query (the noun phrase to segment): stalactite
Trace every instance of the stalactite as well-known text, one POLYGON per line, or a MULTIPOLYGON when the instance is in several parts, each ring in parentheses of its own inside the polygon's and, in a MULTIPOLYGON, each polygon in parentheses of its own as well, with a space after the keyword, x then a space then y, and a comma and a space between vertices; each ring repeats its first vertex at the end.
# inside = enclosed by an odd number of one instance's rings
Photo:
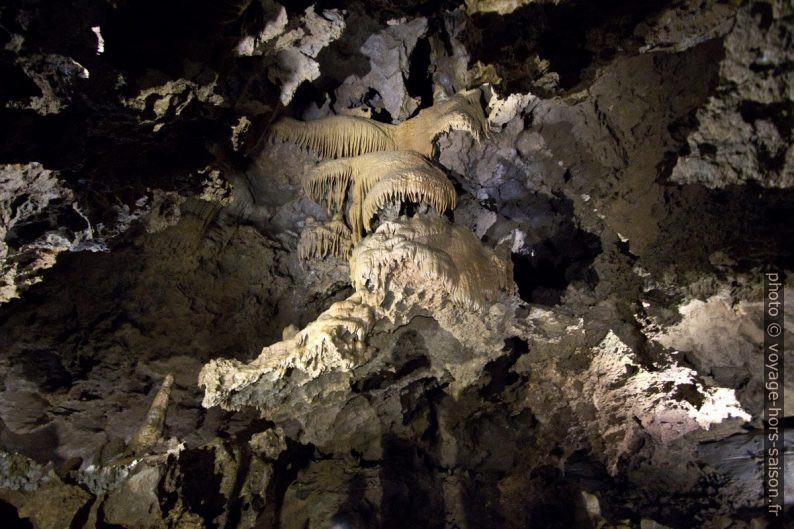
POLYGON ((417 152, 384 151, 371 153, 352 158, 322 162, 310 171, 304 180, 304 189, 309 197, 318 202, 326 204, 331 213, 342 211, 349 185, 353 183, 348 212, 348 219, 355 242, 369 229, 371 220, 377 211, 391 200, 409 200, 415 202, 424 202, 432 206, 440 213, 456 207, 457 199, 454 188, 442 171, 417 152), (370 198, 373 189, 375 194, 370 198))
POLYGON ((412 218, 383 224, 373 234, 362 241, 353 251, 350 259, 351 279, 355 288, 373 291, 387 291, 394 276, 413 268, 426 282, 428 291, 434 288, 432 280, 437 280, 453 301, 474 309, 480 308, 484 303, 493 299, 512 285, 512 268, 508 257, 486 247, 469 231, 444 219, 412 218))
POLYGON ((436 104, 419 112, 416 116, 400 124, 395 131, 395 143, 400 150, 412 150, 429 157, 433 155, 434 140, 441 134, 455 130, 465 131, 473 135, 476 140, 480 139, 483 134, 488 132, 488 123, 480 104, 480 93, 478 89, 459 93, 445 101, 436 104))
POLYGON ((269 133, 270 142, 286 142, 295 144, 323 158, 337 158, 354 156, 368 152, 394 149, 394 125, 380 123, 365 118, 350 116, 333 116, 308 122, 303 122, 289 118, 285 118, 274 124, 269 133))
POLYGON ((167 374, 151 405, 143 424, 128 444, 128 451, 135 455, 141 455, 146 453, 153 448, 162 436, 170 394, 174 379, 173 374, 167 374))
POLYGON ((440 170, 424 170, 419 172, 398 172, 392 173, 379 180, 369 191, 361 205, 361 218, 363 230, 367 232, 371 231, 371 222, 376 213, 382 208, 391 202, 423 202, 428 204, 440 213, 454 208, 457 204, 457 197, 454 187, 440 170))
POLYGON ((318 203, 324 204, 330 213, 342 212, 350 181, 353 176, 353 159, 345 159, 326 161, 314 167, 303 179, 304 190, 309 198, 318 203))
POLYGON ((298 244, 298 252, 300 260, 322 259, 330 255, 337 257, 347 258, 352 248, 351 232, 342 219, 341 215, 336 215, 332 220, 326 223, 319 223, 310 218, 307 221, 298 244))
POLYGON ((283 119, 274 124, 269 133, 270 141, 293 143, 323 158, 353 157, 372 152, 396 150, 403 151, 414 151, 429 157, 432 155, 434 141, 439 135, 452 130, 462 130, 470 133, 478 139, 489 127, 479 102, 480 93, 477 89, 457 94, 449 99, 421 111, 414 117, 396 125, 382 123, 362 117, 346 116, 332 116, 312 121, 304 122, 288 118, 283 119))

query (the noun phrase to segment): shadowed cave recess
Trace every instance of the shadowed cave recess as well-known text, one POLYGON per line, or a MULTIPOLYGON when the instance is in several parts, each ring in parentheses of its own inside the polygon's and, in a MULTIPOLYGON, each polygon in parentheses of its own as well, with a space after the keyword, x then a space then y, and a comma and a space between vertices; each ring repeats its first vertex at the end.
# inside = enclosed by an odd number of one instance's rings
MULTIPOLYGON (((794 202, 794 6, 783 0, 668 1, 502 0, 431 1, 117 0, 21 0, 0 6, 0 339, 0 527, 17 529, 325 529, 408 528, 763 529, 791 524, 790 503, 776 521, 766 517, 763 487, 763 272, 779 271, 790 300, 794 202)), ((782 428, 794 442, 794 369, 786 365, 782 428)), ((793 501, 792 447, 785 445, 787 501, 793 501)), ((792 343, 792 309, 784 312, 784 339, 792 343)))

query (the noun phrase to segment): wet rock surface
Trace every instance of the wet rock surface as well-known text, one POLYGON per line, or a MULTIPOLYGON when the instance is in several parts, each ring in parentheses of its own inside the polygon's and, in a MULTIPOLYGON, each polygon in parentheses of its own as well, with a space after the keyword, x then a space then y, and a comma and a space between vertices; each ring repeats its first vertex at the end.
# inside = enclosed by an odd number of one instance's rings
MULTIPOLYGON (((761 483, 763 270, 792 270, 792 10, 786 2, 316 2, 64 2, 28 1, 0 8, 0 114, 6 127, 0 153, 0 518, 11 527, 40 528, 589 527, 764 528, 761 483), (280 117, 360 116, 394 126, 466 89, 476 89, 490 129, 481 138, 455 129, 436 138, 430 159, 453 183, 459 205, 447 216, 511 274, 513 282, 475 307, 464 308, 439 280, 426 287, 393 263, 386 298, 345 257, 299 260, 298 240, 309 219, 332 220, 303 190, 302 178, 320 158, 294 144, 270 141, 267 133, 280 117), (350 301, 378 308, 354 323, 367 340, 331 334, 336 350, 271 368, 267 351, 301 351, 305 328, 319 327, 350 301)), ((397 202, 383 209, 372 228, 386 234, 423 221, 430 208, 397 202)), ((791 424, 794 371, 787 364, 785 416, 791 424)))

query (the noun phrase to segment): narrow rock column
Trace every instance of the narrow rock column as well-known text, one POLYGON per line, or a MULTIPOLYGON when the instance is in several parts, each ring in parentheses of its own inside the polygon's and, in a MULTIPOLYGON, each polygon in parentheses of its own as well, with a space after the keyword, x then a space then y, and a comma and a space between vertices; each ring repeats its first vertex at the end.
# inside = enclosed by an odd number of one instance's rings
POLYGON ((130 452, 136 455, 140 455, 149 451, 161 438, 165 422, 167 408, 174 379, 173 375, 169 373, 164 379, 161 387, 155 397, 145 419, 144 423, 128 444, 128 448, 130 452))

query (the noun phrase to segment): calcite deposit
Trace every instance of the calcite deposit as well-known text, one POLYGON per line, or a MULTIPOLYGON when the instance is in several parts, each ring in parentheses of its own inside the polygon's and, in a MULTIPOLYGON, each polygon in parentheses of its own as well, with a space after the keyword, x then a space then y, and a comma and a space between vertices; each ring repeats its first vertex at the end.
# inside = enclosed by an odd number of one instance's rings
POLYGON ((771 529, 792 524, 794 370, 788 353, 783 355, 781 426, 787 504, 778 519, 767 516, 761 478, 764 434, 764 272, 779 271, 784 295, 782 337, 794 344, 792 144, 794 10, 784 0, 604 2, 579 0, 351 1, 319 2, 150 0, 24 2, 0 6, 0 327, 0 527, 34 529, 251 529, 398 528, 771 529))

